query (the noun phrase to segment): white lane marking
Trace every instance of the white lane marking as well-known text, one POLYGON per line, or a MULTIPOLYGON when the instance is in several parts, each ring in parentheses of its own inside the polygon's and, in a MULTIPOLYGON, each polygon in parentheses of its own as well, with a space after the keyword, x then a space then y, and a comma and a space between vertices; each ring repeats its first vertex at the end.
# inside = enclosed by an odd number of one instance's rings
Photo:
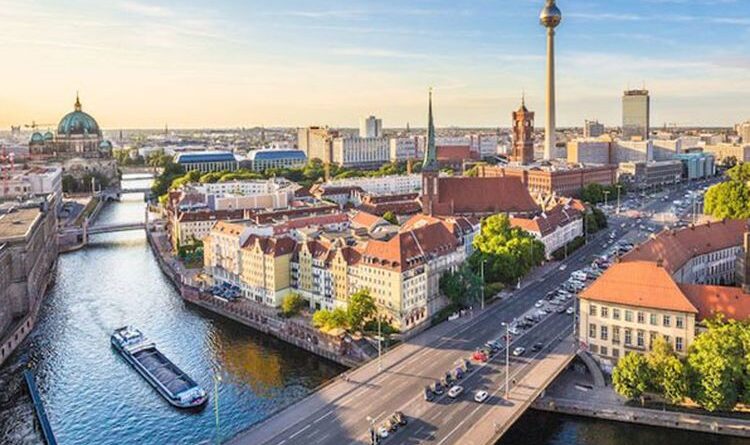
POLYGON ((276 445, 283 445, 286 441, 286 439, 285 439, 281 441, 276 445))
POLYGON ((333 414, 333 411, 330 411, 316 419, 313 423, 314 424, 319 422, 330 415, 333 414))
POLYGON ((297 436, 311 427, 311 424, 309 424, 304 427, 289 437, 289 439, 292 439, 297 436))

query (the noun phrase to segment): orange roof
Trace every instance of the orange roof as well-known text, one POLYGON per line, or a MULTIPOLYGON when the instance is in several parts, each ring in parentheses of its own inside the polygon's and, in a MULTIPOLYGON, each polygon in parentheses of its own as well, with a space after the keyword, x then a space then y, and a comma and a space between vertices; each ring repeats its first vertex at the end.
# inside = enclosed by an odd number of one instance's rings
POLYGON ((439 177, 438 182, 438 206, 435 206, 437 214, 489 214, 509 212, 514 213, 526 213, 539 210, 538 206, 531 196, 526 186, 517 177, 439 177))
POLYGON ((626 262, 633 261, 657 261, 662 260, 664 267, 672 273, 676 272, 693 257, 743 244, 743 235, 747 229, 748 219, 741 220, 727 220, 690 227, 675 231, 664 231, 634 249, 622 257, 622 261, 626 262))
POLYGON ((698 313, 698 309, 692 304, 672 278, 669 272, 655 263, 643 261, 617 262, 580 294, 580 298, 588 300, 632 306, 694 313, 698 313))
POLYGON ((363 211, 358 211, 351 217, 351 221, 355 226, 364 227, 370 229, 375 225, 381 222, 386 221, 377 216, 367 212, 363 211))
POLYGON ((561 205, 556 205, 553 209, 536 216, 532 219, 526 218, 510 218, 510 222, 512 226, 519 227, 527 231, 539 233, 544 236, 554 232, 559 227, 564 227, 573 222, 582 219, 582 213, 575 209, 561 205))
POLYGON ((239 224, 232 223, 225 221, 218 221, 213 227, 212 232, 219 232, 235 236, 240 236, 246 228, 246 226, 239 224))
POLYGON ((750 318, 750 295, 743 292, 742 288, 721 286, 684 284, 679 286, 686 296, 699 311, 698 319, 703 319, 712 317, 716 313, 722 313, 726 318, 741 321, 750 318))
POLYGON ((405 271, 426 263, 431 258, 448 254, 454 252, 458 245, 458 240, 444 222, 438 222, 403 231, 387 241, 370 240, 362 254, 363 260, 368 264, 394 270, 405 271))

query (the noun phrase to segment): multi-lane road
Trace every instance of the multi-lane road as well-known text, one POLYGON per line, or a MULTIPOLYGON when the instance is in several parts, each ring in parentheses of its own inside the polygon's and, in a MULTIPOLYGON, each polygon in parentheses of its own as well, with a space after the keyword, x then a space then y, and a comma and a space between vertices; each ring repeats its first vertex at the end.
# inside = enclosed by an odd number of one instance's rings
MULTIPOLYGON (((494 405, 503 403, 505 375, 505 352, 501 351, 484 365, 477 365, 458 383, 464 387, 464 393, 456 399, 443 395, 430 402, 424 400, 424 388, 455 368, 457 360, 470 357, 473 351, 488 341, 499 338, 505 333, 502 323, 521 318, 534 308, 534 304, 565 281, 572 271, 583 267, 604 250, 603 245, 611 238, 614 242, 626 235, 638 238, 646 234, 633 231, 632 223, 620 226, 627 219, 613 216, 610 230, 599 234, 563 262, 566 268, 556 267, 504 300, 473 316, 468 316, 427 332, 385 354, 379 373, 377 360, 356 369, 331 387, 322 389, 336 394, 325 399, 317 393, 253 429, 234 438, 230 443, 280 445, 337 445, 347 443, 369 443, 371 425, 377 428, 395 411, 402 411, 410 422, 385 439, 381 443, 449 445, 471 428, 494 405), (474 401, 474 395, 480 389, 490 393, 490 398, 481 404, 474 401)), ((520 357, 510 356, 509 380, 520 381, 563 338, 571 335, 574 323, 571 315, 552 311, 545 319, 513 338, 510 350, 521 345, 527 352, 520 357), (540 351, 532 351, 532 346, 540 343, 544 346, 540 351)), ((643 203, 642 209, 654 213, 662 212, 672 204, 656 199, 643 203)))

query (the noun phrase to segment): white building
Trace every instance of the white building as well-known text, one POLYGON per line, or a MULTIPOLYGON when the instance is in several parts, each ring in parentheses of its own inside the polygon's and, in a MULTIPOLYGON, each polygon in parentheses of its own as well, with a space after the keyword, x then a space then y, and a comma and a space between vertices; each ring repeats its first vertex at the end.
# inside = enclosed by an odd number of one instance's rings
POLYGON ((379 167, 390 160, 390 147, 389 140, 385 138, 374 138, 348 137, 346 138, 337 138, 333 140, 333 162, 343 167, 379 167))
POLYGON ((654 149, 652 140, 640 141, 635 141, 631 140, 627 141, 623 140, 618 140, 614 142, 613 151, 613 163, 632 162, 654 161, 654 149))
POLYGON ((411 159, 422 159, 423 153, 420 148, 417 137, 400 137, 396 138, 391 138, 389 142, 390 146, 390 162, 402 162, 411 159))
POLYGON ((545 257, 549 259, 555 251, 559 250, 579 236, 583 236, 583 216, 581 212, 568 206, 559 205, 549 211, 537 216, 532 219, 522 218, 511 218, 511 225, 522 228, 530 233, 544 244, 545 248, 545 257))
POLYGON ((325 184, 326 187, 342 188, 347 187, 359 187, 365 192, 369 194, 380 195, 389 195, 411 193, 420 191, 422 182, 420 173, 410 175, 393 175, 374 178, 368 177, 340 179, 330 181, 325 184))
POLYGON ((383 136, 382 127, 382 120, 377 118, 374 116, 367 117, 360 118, 360 125, 359 136, 362 138, 380 138, 383 136))
POLYGON ((600 164, 604 165, 612 163, 612 142, 601 139, 575 139, 567 143, 567 159, 569 163, 584 164, 600 164))

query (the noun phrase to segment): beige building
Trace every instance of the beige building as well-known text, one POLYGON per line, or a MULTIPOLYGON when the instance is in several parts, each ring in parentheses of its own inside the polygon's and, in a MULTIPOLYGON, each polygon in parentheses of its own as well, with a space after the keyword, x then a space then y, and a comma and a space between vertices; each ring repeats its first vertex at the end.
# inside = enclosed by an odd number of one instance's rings
POLYGON ((333 140, 340 135, 338 131, 332 130, 326 127, 308 127, 298 129, 298 148, 305 152, 308 160, 319 159, 325 163, 329 163, 333 161, 333 140))
POLYGON ((705 145, 704 152, 712 153, 715 157, 717 164, 723 164, 727 159, 732 158, 739 162, 750 162, 750 141, 740 144, 729 144, 705 145))
POLYGON ((240 260, 241 266, 240 287, 245 297, 259 303, 274 307, 280 306, 283 297, 291 292, 290 269, 290 262, 296 242, 291 238, 287 237, 273 238, 250 236, 240 250, 240 260))
POLYGON ((235 285, 240 285, 242 269, 241 264, 241 248, 249 236, 246 226, 241 224, 219 221, 212 228, 209 236, 204 239, 204 268, 213 278, 213 282, 226 282, 235 285))

